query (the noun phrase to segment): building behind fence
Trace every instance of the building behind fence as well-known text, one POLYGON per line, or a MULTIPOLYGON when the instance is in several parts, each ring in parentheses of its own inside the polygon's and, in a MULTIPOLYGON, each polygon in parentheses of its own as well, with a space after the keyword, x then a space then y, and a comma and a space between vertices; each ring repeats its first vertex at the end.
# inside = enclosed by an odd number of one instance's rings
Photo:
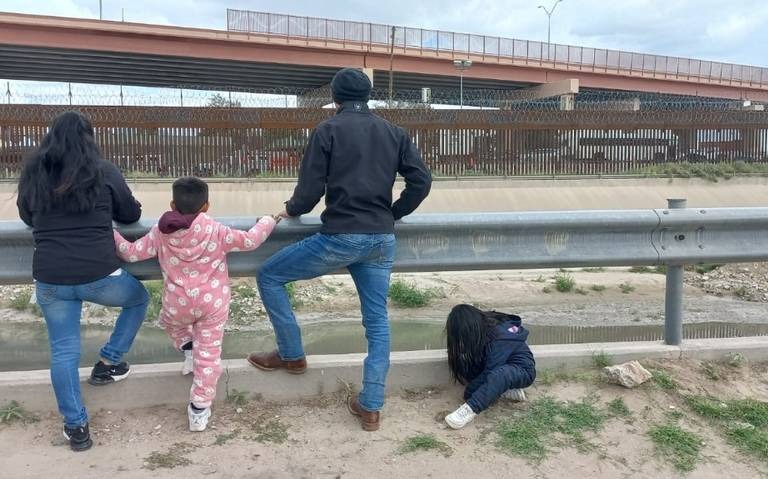
MULTIPOLYGON (((642 110, 638 111, 584 110, 440 110, 411 108, 375 110, 377 114, 407 129, 435 176, 487 175, 623 174, 637 172, 648 166, 680 161, 701 162, 768 162, 768 112, 731 109, 707 110, 642 110)), ((115 163, 129 175, 176 177, 186 175, 233 177, 295 177, 311 128, 334 113, 332 109, 272 108, 79 106, 92 120, 105 158, 115 163)), ((17 177, 24 155, 39 143, 54 115, 73 107, 61 105, 12 105, 0 105, 0 174, 6 177, 17 177)))

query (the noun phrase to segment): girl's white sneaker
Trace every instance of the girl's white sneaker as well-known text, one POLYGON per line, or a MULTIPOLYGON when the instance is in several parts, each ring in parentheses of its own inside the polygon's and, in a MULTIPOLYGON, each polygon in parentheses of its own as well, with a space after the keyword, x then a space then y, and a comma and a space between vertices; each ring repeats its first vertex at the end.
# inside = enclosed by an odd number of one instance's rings
POLYGON ((194 369, 193 354, 193 350, 183 350, 185 357, 181 372, 182 375, 187 375, 192 373, 194 369))
POLYGON ((205 409, 200 412, 195 412, 193 409, 191 404, 189 404, 188 407, 189 431, 194 432, 200 432, 204 431, 207 427, 208 421, 211 416, 211 407, 205 409))
POLYGON ((472 421, 477 415, 465 402, 455 411, 445 417, 445 421, 452 429, 458 429, 462 428, 472 421))

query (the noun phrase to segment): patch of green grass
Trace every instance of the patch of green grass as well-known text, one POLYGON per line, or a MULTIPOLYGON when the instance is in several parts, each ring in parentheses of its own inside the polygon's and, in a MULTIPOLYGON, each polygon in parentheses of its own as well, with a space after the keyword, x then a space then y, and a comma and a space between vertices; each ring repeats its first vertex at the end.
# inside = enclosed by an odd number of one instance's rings
POLYGON ((607 286, 594 284, 589 288, 593 291, 598 292, 602 292, 606 290, 606 287, 607 286))
POLYGON ((172 469, 176 467, 186 466, 192 463, 186 456, 196 448, 192 444, 181 442, 172 445, 167 452, 163 453, 156 451, 153 452, 145 459, 143 467, 153 471, 159 469, 172 469))
POLYGON ((241 407, 247 404, 249 400, 248 396, 248 392, 235 389, 230 390, 232 391, 227 390, 226 395, 226 401, 238 407, 241 407))
POLYGON ((603 351, 592 354, 592 361, 594 366, 598 368, 602 368, 607 367, 613 365, 613 357, 603 351))
POLYGON ((669 373, 662 369, 650 369, 652 376, 652 380, 655 385, 660 388, 664 390, 671 390, 676 388, 676 383, 669 373))
POLYGON ((655 425, 647 433, 655 445, 657 453, 667 459, 678 471, 685 472, 690 472, 694 470, 698 461, 703 444, 702 438, 698 435, 694 433, 683 429, 676 425, 655 425))
POLYGON ((9 306, 13 309, 21 312, 25 311, 30 307, 31 291, 25 290, 20 292, 15 295, 10 299, 9 306))
POLYGON ((601 267, 589 267, 585 268, 582 268, 581 272, 593 273, 604 272, 605 270, 605 268, 601 267))
POLYGON ((687 161, 647 166, 637 172, 641 174, 666 176, 686 178, 696 177, 706 179, 713 182, 717 182, 721 178, 730 178, 736 175, 745 174, 764 174, 768 173, 768 165, 761 163, 746 162, 741 160, 733 162, 697 162, 693 163, 687 161))
POLYGON ((213 445, 219 446, 223 445, 232 440, 238 437, 240 430, 236 429, 230 433, 222 434, 218 434, 215 439, 213 445))
POLYGON ((536 382, 549 386, 558 382, 594 382, 596 378, 594 371, 587 371, 559 369, 550 369, 537 372, 536 382))
POLYGON ((703 418, 720 425, 721 431, 728 441, 743 452, 755 456, 764 462, 768 462, 768 403, 752 399, 746 399, 722 401, 714 397, 692 396, 685 399, 693 411, 703 418))
POLYGON ((607 405, 608 411, 613 415, 617 417, 630 417, 632 414, 628 407, 622 398, 619 397, 611 401, 607 405))
POLYGON ((746 399, 721 401, 714 397, 696 396, 686 397, 686 401, 693 411, 705 418, 726 421, 741 421, 746 422, 756 427, 768 427, 768 403, 752 399, 746 399))
POLYGON ((666 274, 667 272, 667 266, 665 265, 658 265, 654 267, 654 272, 658 274, 666 274))
POLYGON ((417 285, 400 280, 394 280, 390 286, 389 292, 389 296, 392 301, 399 306, 409 308, 416 308, 426 306, 430 303, 430 301, 438 295, 434 290, 419 288, 417 285))
POLYGON ((634 266, 630 268, 629 267, 629 272, 634 273, 651 273, 654 271, 651 267, 647 266, 634 266))
POLYGON ((580 287, 574 290, 574 292, 580 295, 587 295, 590 293, 584 289, 580 287))
POLYGON ((635 291, 636 288, 629 283, 625 283, 620 283, 619 288, 623 294, 628 294, 632 292, 635 291))
POLYGON ((542 292, 546 294, 548 294, 552 292, 552 289, 549 287, 544 287, 543 289, 542 287, 542 292))
POLYGON ((723 264, 712 264, 705 263, 701 264, 695 265, 695 271, 699 274, 706 274, 715 270, 719 268, 723 264))
POLYGON ((413 453, 419 451, 436 451, 442 454, 446 457, 450 456, 453 452, 452 448, 444 442, 439 440, 430 434, 420 434, 422 435, 411 436, 406 439, 397 451, 401 454, 413 453))
POLYGON ((727 357, 726 364, 733 368, 740 368, 744 366, 747 362, 746 357, 740 353, 729 353, 727 357))
POLYGON ((574 287, 576 283, 572 275, 565 273, 559 273, 554 277, 556 290, 563 293, 570 292, 574 287))
POLYGON ((542 283, 546 282, 546 280, 543 275, 539 275, 536 279, 532 280, 535 282, 542 283))
POLYGON ((255 426, 255 435, 250 439, 262 443, 270 442, 276 444, 282 444, 288 440, 287 426, 282 423, 276 418, 260 423, 255 426))
POLYGON ((40 419, 26 410, 21 404, 14 400, 13 400, 8 403, 0 407, 0 424, 24 423, 25 424, 33 422, 36 422, 40 419))
POLYGON ((551 397, 546 396, 531 403, 528 409, 520 416, 502 422, 495 428, 498 435, 496 445, 509 454, 520 456, 533 461, 540 461, 545 458, 552 445, 573 446, 583 450, 590 446, 583 435, 588 432, 596 432, 601 429, 606 417, 596 406, 593 398, 585 398, 578 402, 560 402, 551 397))
POLYGON ((704 375, 709 379, 713 381, 719 381, 722 377, 720 371, 717 365, 711 362, 703 362, 701 368, 704 375))
POLYGON ((147 310, 146 317, 153 321, 158 318, 162 309, 162 299, 164 291, 162 280, 153 280, 151 281, 145 281, 144 285, 150 296, 150 302, 147 310))

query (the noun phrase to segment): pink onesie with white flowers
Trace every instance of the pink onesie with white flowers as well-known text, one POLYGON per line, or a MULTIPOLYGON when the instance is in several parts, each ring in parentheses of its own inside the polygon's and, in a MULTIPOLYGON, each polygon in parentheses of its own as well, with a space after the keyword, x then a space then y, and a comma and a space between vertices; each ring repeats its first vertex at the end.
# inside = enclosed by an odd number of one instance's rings
MULTIPOLYGON (((254 250, 266 240, 275 227, 275 220, 268 216, 261 218, 257 224, 247 232, 230 228, 217 222, 204 213, 189 218, 189 226, 164 235, 158 225, 153 226, 147 235, 132 243, 122 237, 118 232, 114 232, 118 255, 125 262, 138 262, 157 256, 163 273, 164 289, 160 322, 178 350, 188 342, 193 341, 194 376, 190 400, 199 408, 209 407, 215 397, 217 382, 221 374, 221 351, 224 326, 228 318, 230 299, 229 279, 226 258, 228 252, 254 250)), ((165 215, 176 215, 177 219, 184 217, 172 211, 165 215)))

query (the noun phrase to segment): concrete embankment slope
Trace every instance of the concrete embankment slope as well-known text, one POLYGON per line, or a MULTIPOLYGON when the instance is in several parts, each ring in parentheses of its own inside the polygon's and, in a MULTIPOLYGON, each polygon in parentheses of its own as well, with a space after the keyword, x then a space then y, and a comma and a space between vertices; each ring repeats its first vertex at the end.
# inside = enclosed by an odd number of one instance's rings
MULTIPOLYGON (((425 213, 611 209, 664 208, 668 197, 686 197, 690 207, 731 207, 768 205, 768 177, 740 177, 716 182, 698 179, 640 178, 599 178, 467 179, 435 180, 431 194, 418 211, 425 213)), ((253 216, 280 211, 295 186, 295 180, 248 181, 244 180, 210 180, 212 213, 217 216, 253 216)), ((170 183, 165 180, 136 180, 129 183, 144 207, 146 217, 157 217, 168 208, 170 197, 170 183)), ((15 183, 2 183, 0 187, 0 219, 17 219, 15 204, 15 183)), ((322 210, 322 201, 312 214, 319 215, 322 210)), ((396 192, 403 187, 399 181, 395 186, 396 192)))

